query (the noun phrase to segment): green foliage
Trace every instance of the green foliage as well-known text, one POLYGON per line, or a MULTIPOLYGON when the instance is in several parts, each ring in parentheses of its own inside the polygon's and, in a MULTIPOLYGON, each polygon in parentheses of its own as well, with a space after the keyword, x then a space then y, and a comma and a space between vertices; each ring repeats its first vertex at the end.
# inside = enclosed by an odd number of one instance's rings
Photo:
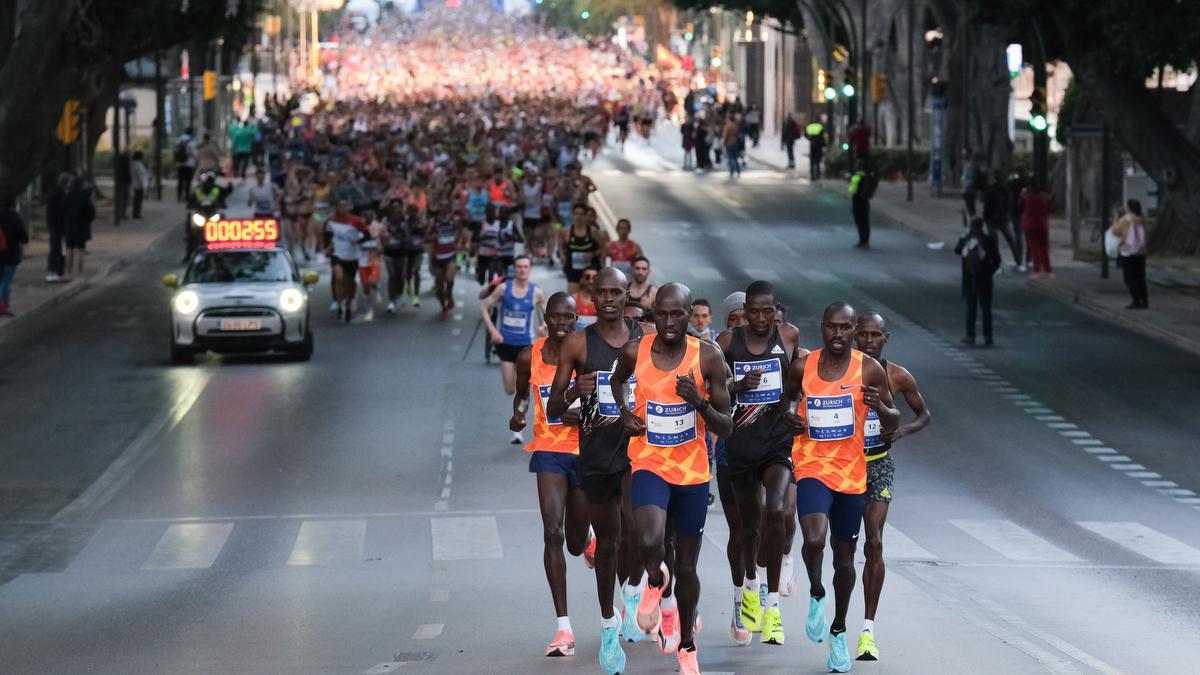
POLYGON ((545 0, 535 7, 535 15, 542 18, 547 25, 560 27, 582 36, 611 36, 613 23, 623 16, 644 15, 654 10, 657 3, 632 0, 545 0), (585 10, 589 15, 586 20, 580 17, 585 10))
POLYGON ((1070 127, 1083 115, 1086 108, 1086 102, 1078 79, 1072 78, 1068 84, 1059 112, 1055 137, 1059 144, 1065 146, 1070 132, 1070 127))
POLYGON ((800 4, 794 0, 731 0, 724 2, 713 2, 709 0, 671 0, 671 4, 682 10, 697 12, 705 12, 711 7, 717 7, 738 12, 753 11, 756 17, 767 16, 778 20, 797 31, 803 27, 803 21, 800 11, 800 4))

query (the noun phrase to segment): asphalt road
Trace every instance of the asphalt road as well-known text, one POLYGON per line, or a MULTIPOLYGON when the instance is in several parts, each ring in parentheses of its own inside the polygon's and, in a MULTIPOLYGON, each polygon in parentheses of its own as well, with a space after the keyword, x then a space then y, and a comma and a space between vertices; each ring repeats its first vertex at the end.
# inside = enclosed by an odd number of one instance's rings
MULTIPOLYGON (((171 238, 157 251, 71 301, 12 327, 0 341, 0 652, 3 672, 176 673, 595 672, 599 637, 594 580, 579 560, 569 561, 569 592, 579 654, 566 660, 540 657, 555 625, 541 566, 540 519, 524 454, 507 443, 508 409, 495 366, 482 363, 472 281, 459 282, 462 306, 445 324, 436 322, 435 300, 370 323, 338 324, 328 312, 324 280, 313 297, 318 343, 313 361, 301 364, 268 357, 205 357, 192 367, 167 366, 167 291, 157 283, 179 254, 171 238)), ((847 202, 783 174, 751 169, 739 181, 682 172, 652 149, 634 142, 588 167, 612 212, 630 218, 659 280, 680 280, 715 302, 757 277, 775 282, 806 345, 815 347, 819 310, 836 298, 882 313, 892 322, 888 357, 913 370, 933 411, 933 425, 895 448, 898 470, 886 547, 891 562, 876 630, 883 661, 855 666, 855 672, 1192 672, 1200 651, 1200 498, 1196 498, 1200 360, 1096 321, 1004 277, 997 289, 997 347, 963 349, 956 260, 895 229, 876 228, 870 252, 856 251, 847 202)), ((804 597, 784 599, 787 646, 732 647, 725 634, 732 610, 723 517, 712 509, 701 554, 703 631, 697 640, 705 672, 823 672, 826 652, 803 637, 804 597)), ((628 648, 630 672, 675 672, 675 660, 641 643, 628 648)), ((848 625, 855 636, 862 616, 857 592, 848 625)), ((539 269, 539 282, 556 289, 562 278, 539 269)))

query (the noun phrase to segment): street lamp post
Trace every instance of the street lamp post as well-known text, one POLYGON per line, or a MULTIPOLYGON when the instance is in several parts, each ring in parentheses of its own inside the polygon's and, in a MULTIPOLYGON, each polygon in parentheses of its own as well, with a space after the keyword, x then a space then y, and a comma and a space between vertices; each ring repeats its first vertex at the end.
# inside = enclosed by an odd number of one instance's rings
POLYGON ((289 0, 289 4, 300 16, 300 44, 303 63, 303 79, 319 87, 320 72, 319 53, 320 46, 319 37, 319 13, 341 9, 346 0, 289 0), (306 14, 310 26, 306 35, 305 24, 306 14))

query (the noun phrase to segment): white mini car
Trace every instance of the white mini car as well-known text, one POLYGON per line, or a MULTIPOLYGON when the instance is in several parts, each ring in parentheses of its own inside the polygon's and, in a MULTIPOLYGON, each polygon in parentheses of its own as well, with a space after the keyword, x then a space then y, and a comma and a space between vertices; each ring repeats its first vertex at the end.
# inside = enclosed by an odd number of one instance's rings
POLYGON ((301 360, 309 360, 314 348, 307 289, 319 281, 318 273, 309 272, 301 276, 290 253, 271 242, 224 241, 218 246, 210 242, 193 255, 182 278, 170 273, 163 278, 164 284, 173 290, 170 353, 172 364, 190 364, 196 354, 204 351, 227 352, 283 351, 301 360))

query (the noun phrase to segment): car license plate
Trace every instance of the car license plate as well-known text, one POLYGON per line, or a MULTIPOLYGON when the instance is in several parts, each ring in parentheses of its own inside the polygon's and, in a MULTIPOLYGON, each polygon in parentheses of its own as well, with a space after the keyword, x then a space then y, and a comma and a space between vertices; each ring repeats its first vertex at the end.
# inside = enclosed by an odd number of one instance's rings
POLYGON ((260 319, 222 319, 219 323, 219 329, 223 331, 253 331, 262 329, 262 323, 260 319))

